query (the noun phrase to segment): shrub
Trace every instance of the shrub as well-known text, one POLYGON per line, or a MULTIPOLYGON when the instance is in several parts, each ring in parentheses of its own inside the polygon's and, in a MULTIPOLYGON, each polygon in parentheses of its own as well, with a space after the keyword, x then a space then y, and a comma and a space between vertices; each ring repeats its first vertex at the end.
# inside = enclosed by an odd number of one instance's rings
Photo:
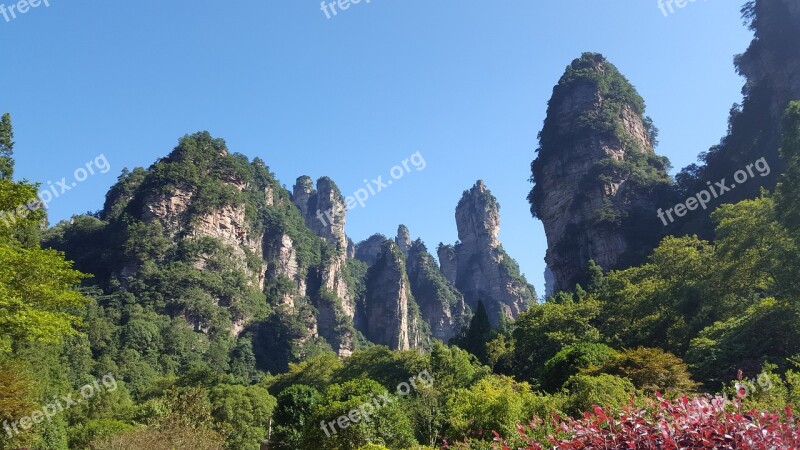
POLYGON ((566 384, 569 397, 566 407, 568 413, 579 415, 590 410, 593 406, 598 404, 607 405, 611 408, 620 408, 626 404, 635 389, 632 383, 625 378, 607 374, 601 374, 597 376, 579 375, 571 377, 566 384))
POLYGON ((623 350, 605 361, 597 367, 584 371, 591 374, 603 373, 627 377, 636 388, 652 393, 657 391, 678 394, 695 392, 698 384, 692 380, 687 364, 680 358, 671 353, 655 348, 648 348, 640 347, 635 349, 623 350))
POLYGON ((535 400, 528 384, 515 382, 512 378, 495 375, 489 375, 468 389, 455 389, 446 403, 450 416, 448 435, 456 439, 471 435, 479 436, 492 430, 496 430, 505 433, 513 432, 515 422, 524 418, 530 417, 533 412, 529 409, 534 405, 535 400))
POLYGON ((615 351, 606 345, 597 343, 580 343, 566 348, 560 351, 546 362, 539 377, 540 383, 542 388, 549 392, 554 392, 560 389, 570 377, 579 373, 581 369, 585 369, 594 366, 599 366, 615 355, 615 351))
MULTIPOLYGON (((733 401, 732 407, 726 407, 728 401, 721 397, 698 397, 691 400, 685 396, 680 399, 672 401, 665 400, 659 393, 655 399, 638 399, 618 413, 596 406, 580 420, 571 419, 563 421, 557 420, 552 424, 553 430, 544 442, 528 437, 543 423, 534 421, 530 426, 517 425, 519 434, 526 442, 525 450, 538 450, 549 448, 578 450, 603 448, 624 449, 654 448, 672 450, 687 448, 698 449, 735 449, 740 450, 780 448, 798 448, 800 444, 800 434, 797 418, 788 407, 781 414, 773 412, 745 411, 738 399, 733 401), (644 400, 644 406, 633 406, 644 400)), ((510 449, 507 442, 498 436, 495 441, 503 450, 510 449)))
POLYGON ((93 442, 89 448, 93 450, 123 450, 128 449, 169 450, 183 449, 202 450, 222 450, 224 442, 221 436, 213 431, 202 429, 178 428, 169 428, 167 429, 144 429, 123 434, 93 442))

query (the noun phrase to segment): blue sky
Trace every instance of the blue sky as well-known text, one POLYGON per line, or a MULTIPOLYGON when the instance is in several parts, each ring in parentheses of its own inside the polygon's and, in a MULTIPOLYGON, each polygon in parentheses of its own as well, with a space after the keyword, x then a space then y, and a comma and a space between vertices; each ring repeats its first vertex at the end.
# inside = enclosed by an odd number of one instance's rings
POLYGON ((633 83, 648 103, 648 111, 661 131, 659 153, 669 157, 677 169, 692 162, 725 134, 728 109, 741 98, 742 79, 733 71, 732 56, 745 50, 752 36, 739 19, 740 0, 695 0, 665 18, 654 0, 504 0, 500 1, 412 0, 364 0, 328 20, 316 0, 167 1, 105 2, 51 0, 8 22, 0 16, 2 55, 0 112, 12 112, 16 135, 17 177, 43 182, 60 180, 102 153, 112 167, 107 174, 96 174, 50 203, 51 223, 102 206, 105 193, 123 167, 147 166, 173 149, 179 136, 204 129, 226 140, 231 150, 262 158, 289 188, 300 175, 332 177, 346 196, 363 186, 363 179, 387 178, 390 168, 419 150, 428 164, 424 170, 408 174, 348 215, 347 232, 357 242, 377 232, 392 235, 402 222, 433 251, 439 242, 453 243, 457 238, 453 211, 463 191, 482 178, 501 203, 501 241, 542 294, 546 241, 541 223, 531 218, 527 201, 529 169, 552 88, 570 61, 585 51, 603 52, 633 83))

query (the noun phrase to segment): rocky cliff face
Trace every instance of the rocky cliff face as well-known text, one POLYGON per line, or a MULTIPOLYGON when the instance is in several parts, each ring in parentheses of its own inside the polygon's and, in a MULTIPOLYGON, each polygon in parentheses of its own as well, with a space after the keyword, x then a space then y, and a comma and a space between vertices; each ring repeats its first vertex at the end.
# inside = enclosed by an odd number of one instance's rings
POLYGON ((420 309, 422 319, 429 325, 433 337, 446 343, 460 331, 463 326, 468 324, 470 317, 469 309, 466 305, 463 296, 445 277, 421 240, 416 240, 408 250, 406 267, 412 292, 420 309))
MULTIPOLYGON (((132 249, 109 260, 113 278, 119 278, 122 286, 145 298, 152 295, 149 285, 177 295, 164 294, 158 312, 184 318, 198 331, 208 335, 223 333, 244 334, 250 339, 266 370, 276 370, 314 346, 328 344, 342 356, 350 355, 359 336, 353 325, 356 305, 348 283, 347 238, 344 233, 345 216, 339 191, 331 180, 322 177, 314 190, 309 177, 300 177, 292 193, 281 187, 262 160, 248 161, 243 155, 229 154, 223 141, 204 133, 184 137, 172 153, 149 168, 126 172, 109 193, 103 215, 110 224, 105 241, 113 242, 121 238, 130 241, 118 246, 132 249), (156 286, 167 278, 169 287, 156 286)), ((113 285, 114 280, 104 280, 104 284, 113 285)))
POLYGON ((774 189, 786 166, 779 153, 780 137, 782 133, 783 115, 790 101, 800 100, 800 4, 794 0, 758 0, 747 4, 743 11, 746 20, 750 22, 755 38, 745 53, 736 57, 735 64, 738 72, 747 79, 742 91, 744 101, 731 109, 728 134, 717 144, 699 158, 705 165, 692 165, 684 169, 677 179, 681 197, 684 198, 706 188, 706 181, 715 182, 723 178, 730 180, 735 172, 763 158, 771 169, 770 173, 743 184, 737 184, 736 189, 713 201, 707 210, 694 215, 681 223, 675 234, 697 234, 706 239, 713 239, 713 224, 709 215, 721 202, 734 203, 759 196, 761 188, 774 189))
MULTIPOLYGON (((252 255, 261 259, 263 256, 262 233, 252 231, 247 220, 244 204, 224 204, 198 211, 194 204, 198 200, 195 190, 187 186, 176 186, 167 192, 149 192, 144 194, 140 210, 133 215, 148 224, 158 223, 164 231, 167 237, 172 240, 212 238, 217 240, 232 251, 240 267, 254 277, 259 288, 263 290, 265 278, 263 266, 249 267, 247 263, 248 255, 252 255)), ((228 177, 220 181, 239 192, 243 192, 247 187, 244 181, 236 177, 228 177)), ((164 161, 175 162, 180 160, 182 153, 176 152, 164 161)), ((227 157, 227 150, 219 149, 219 156, 223 158, 227 157)), ((272 187, 265 187, 265 203, 268 195, 272 187)), ((205 267, 202 260, 197 262, 199 270, 205 267)))
POLYGON ((370 266, 374 265, 381 253, 384 244, 387 239, 387 237, 381 234, 375 234, 366 240, 361 242, 356 245, 355 258, 370 266))
MULTIPOLYGON (((774 168, 769 176, 767 186, 772 189, 785 168, 777 153, 785 111, 790 101, 800 100, 800 3, 793 0, 759 0, 744 9, 746 19, 751 20, 751 28, 755 34, 755 38, 745 53, 736 57, 736 66, 739 73, 748 80, 743 90, 745 101, 740 111, 742 116, 755 119, 756 112, 762 115, 758 124, 759 143, 754 146, 754 160, 762 156, 767 156, 774 168)), ((737 119, 734 114, 731 118, 732 128, 730 136, 723 140, 723 147, 727 145, 732 147, 741 146, 739 137, 746 137, 748 123, 737 119)), ((757 195, 759 188, 752 188, 751 195, 757 195)), ((726 153, 728 149, 720 149, 726 153)), ((737 166, 734 170, 743 168, 737 166)))
POLYGON ((745 9, 745 16, 753 20, 751 26, 755 33, 755 39, 746 52, 737 59, 737 67, 741 74, 745 76, 751 85, 764 86, 768 89, 770 98, 769 105, 770 117, 775 124, 779 125, 789 101, 800 99, 800 3, 793 0, 757 0, 750 9, 745 9))
MULTIPOLYGON (((98 225, 92 229, 94 242, 108 247, 102 249, 103 260, 93 262, 104 267, 104 271, 95 271, 97 283, 111 295, 124 291, 160 313, 185 319, 194 330, 207 336, 238 335, 249 325, 265 317, 267 306, 264 290, 270 269, 266 254, 274 256, 278 267, 274 272, 294 276, 297 268, 291 241, 278 236, 273 247, 265 244, 264 228, 254 217, 255 209, 274 204, 277 185, 262 161, 243 161, 236 155, 229 154, 223 140, 213 139, 207 132, 183 137, 175 149, 148 169, 137 168, 133 172, 125 171, 109 192, 98 225), (248 178, 257 172, 260 176, 258 181, 248 178)), ((72 252, 69 242, 64 242, 66 252, 72 252)))
MULTIPOLYGON (((357 245, 356 258, 370 267, 366 289, 366 305, 383 305, 387 301, 375 299, 385 297, 385 285, 374 281, 382 277, 388 277, 394 283, 401 278, 398 267, 394 264, 387 264, 388 251, 392 250, 401 255, 405 263, 402 277, 407 279, 407 290, 413 297, 412 309, 419 311, 409 316, 411 322, 402 324, 386 323, 387 318, 379 318, 376 307, 368 307, 369 312, 357 312, 357 327, 368 337, 375 329, 372 323, 378 321, 380 330, 390 325, 394 329, 419 329, 415 322, 422 323, 426 331, 421 334, 426 336, 429 328, 432 337, 448 342, 469 320, 471 313, 464 300, 463 296, 445 277, 421 240, 413 241, 407 227, 401 224, 393 242, 383 235, 377 234, 357 245), (382 264, 383 268, 375 268, 382 264)), ((402 331, 401 335, 415 335, 409 331, 402 331)), ((399 296, 395 289, 392 298, 399 296)), ((416 346, 412 338, 411 347, 416 346)))
POLYGON ((410 248, 414 245, 408 229, 405 225, 399 225, 395 241, 398 247, 405 257, 408 257, 410 248))
POLYGON ((62 236, 81 234, 75 244, 58 240, 69 256, 81 251, 83 241, 103 242, 103 261, 79 260, 92 267, 106 293, 134 300, 153 314, 181 320, 213 345, 215 364, 225 364, 224 355, 238 342, 251 347, 261 369, 278 372, 310 353, 329 348, 346 357, 365 339, 396 349, 429 348, 431 337, 449 341, 471 317, 467 299, 452 283, 459 281, 475 305, 480 300, 495 306, 495 316, 515 317, 534 296, 496 239, 500 213, 492 196, 480 182, 461 202, 457 215, 461 245, 449 247, 447 276, 441 271, 421 240, 414 241, 407 227, 400 225, 393 241, 379 234, 355 246, 345 235, 344 203, 333 181, 323 177, 314 184, 309 177, 299 177, 291 192, 282 187, 262 161, 228 153, 224 142, 203 132, 184 137, 173 152, 149 168, 125 172, 109 193, 101 218, 91 217, 65 225, 62 236))
POLYGON ((293 309, 295 305, 294 299, 299 296, 305 295, 307 290, 305 274, 301 272, 297 257, 297 252, 290 236, 286 234, 280 234, 278 235, 266 236, 264 243, 264 258, 267 262, 266 267, 265 278, 272 280, 284 279, 289 281, 292 285, 292 289, 288 289, 281 291, 278 295, 278 303, 293 309))
POLYGON ((330 178, 324 177, 317 180, 315 190, 310 177, 300 176, 293 187, 292 200, 300 212, 306 226, 336 249, 335 253, 324 260, 318 270, 313 273, 319 285, 315 290, 317 294, 311 294, 312 303, 319 313, 318 318, 319 333, 326 338, 340 355, 346 356, 352 353, 355 338, 349 330, 342 333, 342 323, 352 324, 355 314, 356 305, 347 282, 347 256, 350 242, 345 232, 346 216, 346 205, 338 188, 330 178))
POLYGON ((395 243, 387 240, 382 246, 380 255, 369 270, 366 282, 366 295, 363 312, 356 321, 356 325, 371 342, 397 350, 406 350, 412 348, 420 348, 427 343, 427 328, 421 319, 419 309, 411 292, 411 286, 405 268, 405 257, 395 243))
POLYGON ((329 243, 339 249, 345 254, 348 246, 348 239, 345 233, 346 213, 346 206, 343 198, 338 188, 330 178, 324 177, 317 180, 317 185, 315 191, 310 177, 303 176, 298 178, 293 189, 292 200, 300 211, 307 226, 319 236, 324 238, 329 243))
POLYGON ((458 268, 457 265, 457 259, 455 246, 451 245, 447 245, 440 243, 437 249, 437 255, 439 259, 441 270, 447 281, 453 285, 455 285, 456 281, 458 268))
POLYGON ((593 260, 606 270, 639 262, 657 242, 662 228, 656 216, 659 202, 670 193, 669 177, 666 172, 667 160, 656 156, 654 150, 654 127, 644 115, 644 103, 630 83, 602 55, 586 53, 570 65, 553 92, 535 160, 532 165, 534 187, 529 197, 534 215, 543 222, 548 242, 548 249, 545 259, 553 277, 554 291, 571 290, 578 282, 584 282, 588 261, 593 260), (629 230, 650 230, 652 235, 634 237, 629 230))
POLYGON ((494 197, 482 181, 478 181, 471 190, 465 191, 456 209, 456 220, 460 242, 451 251, 448 247, 440 246, 439 252, 444 274, 452 273, 452 267, 455 262, 455 286, 463 295, 468 306, 474 310, 480 301, 484 303, 492 325, 497 326, 503 318, 510 319, 516 318, 526 308, 529 303, 536 300, 536 294, 534 289, 519 272, 518 264, 503 250, 498 238, 499 228, 499 205, 494 197))

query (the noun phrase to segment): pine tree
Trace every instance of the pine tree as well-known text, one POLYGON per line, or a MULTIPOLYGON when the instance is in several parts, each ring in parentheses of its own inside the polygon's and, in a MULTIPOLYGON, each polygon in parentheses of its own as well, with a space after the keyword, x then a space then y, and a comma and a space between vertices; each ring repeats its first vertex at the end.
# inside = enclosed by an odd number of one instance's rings
POLYGON ((14 165, 12 157, 14 144, 13 139, 13 132, 10 114, 6 113, 0 119, 0 179, 9 180, 11 179, 13 175, 14 165))
POLYGON ((781 180, 776 201, 776 207, 780 221, 793 233, 795 237, 800 238, 800 206, 798 202, 800 198, 800 102, 792 102, 786 112, 784 123, 784 132, 781 150, 781 154, 788 167, 781 180))
POLYGON ((453 339, 452 343, 473 354, 484 364, 488 364, 488 359, 487 344, 494 338, 496 333, 492 328, 485 308, 482 301, 479 301, 476 311, 468 327, 463 328, 460 335, 453 339))

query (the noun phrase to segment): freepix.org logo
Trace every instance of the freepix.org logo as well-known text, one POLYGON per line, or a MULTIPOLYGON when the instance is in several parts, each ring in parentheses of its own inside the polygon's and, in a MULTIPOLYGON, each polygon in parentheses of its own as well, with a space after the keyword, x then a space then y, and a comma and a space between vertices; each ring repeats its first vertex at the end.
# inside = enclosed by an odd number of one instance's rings
POLYGON ((700 0, 658 0, 658 7, 661 11, 665 17, 669 17, 670 14, 674 14, 677 8, 681 9, 685 7, 690 3, 693 3, 700 0))
POLYGON ((341 431, 346 429, 361 422, 370 422, 373 417, 384 407, 389 405, 401 397, 405 397, 411 394, 412 390, 417 390, 419 386, 428 387, 432 387, 434 383, 434 378, 426 368, 417 375, 410 378, 408 382, 402 382, 398 384, 396 391, 398 396, 393 396, 387 391, 377 396, 371 395, 370 400, 364 403, 357 408, 351 409, 348 413, 328 422, 323 420, 320 425, 322 430, 328 438, 338 433, 337 425, 341 431))
MULTIPOLYGON (((327 19, 331 19, 332 17, 336 17, 339 13, 347 10, 353 5, 360 4, 362 0, 339 0, 328 2, 324 0, 321 3, 321 11, 326 15, 327 19)), ((368 4, 372 1, 370 0, 363 0, 368 4)))
POLYGON ((109 163, 104 154, 101 154, 93 160, 88 161, 83 167, 78 167, 73 173, 73 181, 70 182, 67 177, 63 177, 57 182, 48 181, 46 186, 43 185, 36 198, 30 200, 27 204, 19 205, 15 210, 5 211, 0 211, 0 224, 9 227, 14 226, 18 221, 26 218, 31 212, 41 208, 47 209, 47 206, 55 199, 69 191, 77 187, 79 183, 85 181, 90 176, 96 174, 95 168, 101 174, 107 173, 111 168, 109 163))
POLYGON ((79 395, 69 394, 65 396, 60 396, 56 398, 50 403, 32 412, 29 416, 25 416, 15 421, 4 420, 1 425, 9 438, 19 435, 21 431, 26 431, 32 428, 35 424, 40 424, 45 421, 50 422, 57 415, 64 412, 70 408, 76 406, 86 403, 96 396, 116 391, 118 387, 117 381, 113 375, 109 373, 100 378, 94 380, 93 383, 85 385, 78 390, 79 395))
POLYGON ((755 177, 756 172, 762 177, 766 177, 771 173, 771 169, 765 157, 763 157, 753 163, 747 165, 745 169, 739 170, 733 176, 735 183, 726 183, 726 177, 712 185, 711 181, 707 181, 708 188, 701 191, 665 211, 659 207, 657 215, 665 227, 674 222, 673 212, 678 217, 684 217, 689 211, 693 211, 700 207, 704 210, 708 209, 708 204, 714 199, 716 199, 731 191, 740 185, 755 177))
POLYGON ((18 14, 21 15, 25 14, 33 8, 37 8, 43 4, 46 7, 50 7, 49 0, 19 0, 19 1, 8 6, 5 4, 0 4, 0 13, 7 24, 9 21, 16 19, 18 14))

